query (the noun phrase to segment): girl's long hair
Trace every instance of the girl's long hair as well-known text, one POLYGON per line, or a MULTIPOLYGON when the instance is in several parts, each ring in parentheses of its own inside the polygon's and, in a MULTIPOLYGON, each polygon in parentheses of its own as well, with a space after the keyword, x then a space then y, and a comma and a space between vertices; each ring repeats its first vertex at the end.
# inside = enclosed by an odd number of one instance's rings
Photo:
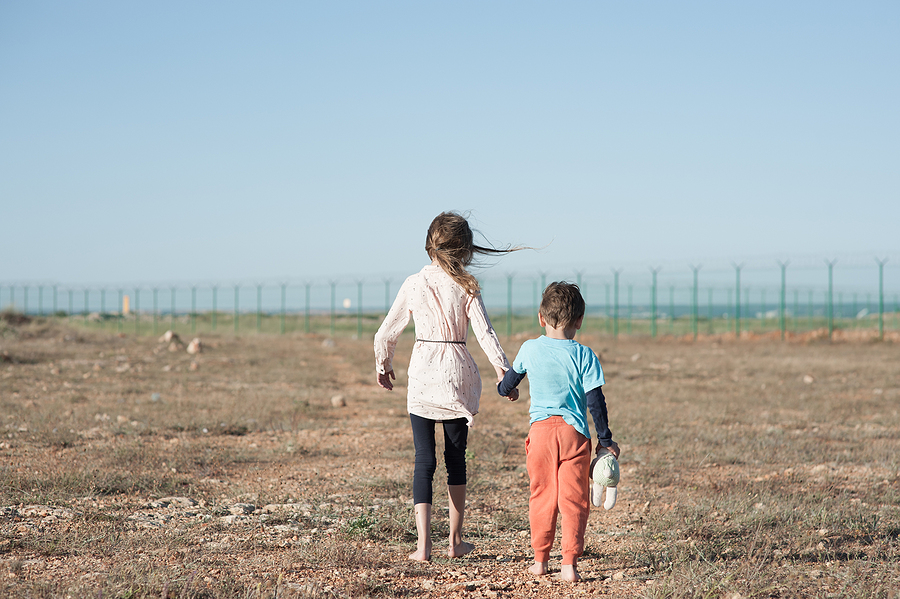
POLYGON ((503 248, 483 247, 475 244, 473 232, 464 216, 455 212, 443 212, 434 219, 428 229, 425 246, 426 253, 455 281, 463 287, 469 295, 476 295, 480 290, 478 280, 465 269, 472 263, 476 254, 489 255, 504 254, 526 248, 520 247, 507 247, 503 248))

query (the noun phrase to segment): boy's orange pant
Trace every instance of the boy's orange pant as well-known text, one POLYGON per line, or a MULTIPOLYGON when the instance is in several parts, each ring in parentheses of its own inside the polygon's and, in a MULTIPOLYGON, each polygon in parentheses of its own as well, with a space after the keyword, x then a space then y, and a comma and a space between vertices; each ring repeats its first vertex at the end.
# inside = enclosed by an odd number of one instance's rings
POLYGON ((529 516, 535 561, 547 562, 554 541, 558 514, 562 514, 562 565, 573 565, 584 551, 584 538, 589 512, 589 473, 591 450, 591 441, 578 432, 558 415, 533 423, 526 441, 527 469, 530 479, 530 491, 529 516))

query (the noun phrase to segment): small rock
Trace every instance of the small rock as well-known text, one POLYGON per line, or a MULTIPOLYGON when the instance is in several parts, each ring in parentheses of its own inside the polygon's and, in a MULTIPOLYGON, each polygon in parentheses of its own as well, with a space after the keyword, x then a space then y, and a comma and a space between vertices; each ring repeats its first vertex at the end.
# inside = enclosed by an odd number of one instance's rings
POLYGON ((335 347, 335 343, 333 339, 329 338, 327 338, 322 341, 322 347, 327 348, 331 348, 335 347))
POLYGON ((617 572, 613 574, 611 578, 615 581, 619 581, 624 580, 625 576, 625 572, 623 571, 617 571, 617 572))
POLYGON ((814 378, 811 375, 808 374, 804 375, 802 381, 806 384, 811 384, 814 382, 814 378))
POLYGON ((194 355, 202 352, 202 346, 201 342, 199 338, 194 338, 188 345, 186 350, 188 354, 194 355))
POLYGON ((634 362, 638 361, 641 357, 641 355, 640 353, 636 353, 631 356, 631 361, 634 362))
POLYGON ((126 416, 122 415, 118 415, 117 418, 117 423, 119 424, 123 424, 128 422, 129 420, 126 416))
POLYGON ((158 393, 153 393, 150 398, 152 402, 157 402, 161 401, 161 395, 158 393))
POLYGON ((199 369, 199 365, 196 361, 192 361, 190 364, 189 369, 191 371, 196 371, 199 369))
POLYGON ((187 497, 181 497, 171 496, 169 497, 164 497, 153 501, 147 504, 147 507, 156 509, 168 507, 187 508, 198 505, 196 501, 187 497))
POLYGON ((181 339, 176 333, 171 330, 167 330, 158 340, 159 344, 168 343, 182 343, 181 339))
POLYGON ((229 508, 229 512, 233 515, 247 515, 252 514, 256 510, 256 506, 252 504, 246 503, 236 503, 229 508))
POLYGON ((345 399, 343 395, 338 394, 331 397, 331 403, 333 407, 344 407, 347 405, 345 399))

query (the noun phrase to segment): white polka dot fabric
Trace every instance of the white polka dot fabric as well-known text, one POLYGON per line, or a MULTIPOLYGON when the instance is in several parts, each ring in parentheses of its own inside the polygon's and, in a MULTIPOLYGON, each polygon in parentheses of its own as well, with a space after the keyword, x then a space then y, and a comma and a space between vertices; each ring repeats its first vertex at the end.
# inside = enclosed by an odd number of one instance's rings
POLYGON ((478 411, 482 386, 479 371, 466 345, 447 341, 466 341, 470 321, 477 340, 491 363, 506 371, 510 365, 489 320, 480 294, 471 296, 438 265, 431 264, 405 280, 389 312, 375 336, 374 347, 378 372, 383 373, 393 370, 392 361, 398 338, 412 317, 415 325, 416 341, 410 358, 407 405, 408 413, 435 420, 447 420, 465 417, 471 427, 473 417, 478 411))

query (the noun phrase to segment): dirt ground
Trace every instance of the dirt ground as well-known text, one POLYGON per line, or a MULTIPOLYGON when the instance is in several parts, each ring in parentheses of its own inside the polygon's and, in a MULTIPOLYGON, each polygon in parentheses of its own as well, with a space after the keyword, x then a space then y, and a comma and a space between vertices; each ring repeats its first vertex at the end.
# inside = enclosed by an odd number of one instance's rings
MULTIPOLYGON (((398 387, 391 393, 376 387, 371 341, 298 334, 203 337, 203 353, 192 355, 149 337, 91 331, 48 320, 0 323, 0 595, 7 597, 369 597, 898 597, 900 586, 900 343, 705 339, 580 337, 602 358, 612 432, 622 448, 619 502, 611 512, 592 507, 581 571, 586 580, 575 585, 558 580, 559 546, 551 557, 551 576, 537 580, 525 571, 530 562, 524 444, 528 429, 528 393, 515 405, 492 394, 489 378, 470 437, 467 536, 477 549, 465 558, 446 559, 447 500, 436 483, 433 561, 423 564, 408 561, 415 539, 411 508, 412 440, 405 405, 405 370, 413 336, 405 333, 397 352, 398 387)), ((509 356, 532 334, 502 340, 509 356)), ((484 374, 491 371, 475 342, 469 344, 484 374)))

